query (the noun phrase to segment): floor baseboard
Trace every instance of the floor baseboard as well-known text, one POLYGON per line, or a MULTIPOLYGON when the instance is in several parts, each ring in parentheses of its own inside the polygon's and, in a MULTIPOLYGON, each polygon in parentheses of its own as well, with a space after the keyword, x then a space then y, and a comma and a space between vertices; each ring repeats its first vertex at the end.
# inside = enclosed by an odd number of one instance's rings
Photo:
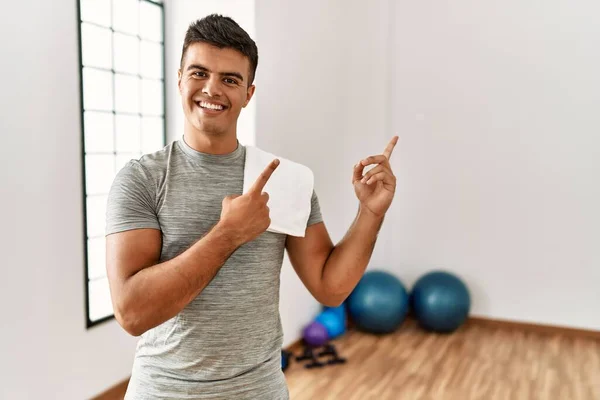
POLYGON ((529 332, 533 332, 543 334, 558 334, 573 337, 580 337, 600 340, 600 331, 595 330, 575 328, 562 326, 542 324, 508 320, 498 319, 481 316, 476 316, 474 315, 469 317, 467 323, 476 325, 502 328, 509 329, 516 329, 529 332))

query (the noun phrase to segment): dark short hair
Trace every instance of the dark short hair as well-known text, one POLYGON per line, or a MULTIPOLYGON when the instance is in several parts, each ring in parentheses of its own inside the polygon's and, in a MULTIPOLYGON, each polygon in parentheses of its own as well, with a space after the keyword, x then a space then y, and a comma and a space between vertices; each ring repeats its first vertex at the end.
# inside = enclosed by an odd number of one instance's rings
POLYGON ((180 68, 183 68, 183 61, 188 47, 193 43, 202 42, 210 44, 220 48, 231 48, 240 52, 250 60, 249 82, 251 85, 255 77, 258 61, 258 52, 256 44, 246 31, 239 26, 232 18, 216 14, 211 14, 190 24, 185 36, 180 64, 180 68))

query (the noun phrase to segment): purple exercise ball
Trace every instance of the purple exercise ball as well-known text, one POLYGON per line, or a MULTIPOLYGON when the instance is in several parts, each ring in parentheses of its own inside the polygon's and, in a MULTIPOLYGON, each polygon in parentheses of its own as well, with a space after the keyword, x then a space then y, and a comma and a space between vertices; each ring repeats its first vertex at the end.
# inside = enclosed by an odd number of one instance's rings
POLYGON ((314 321, 304 328, 303 333, 303 338, 306 343, 307 344, 314 347, 318 347, 324 345, 329 339, 325 326, 318 322, 314 321))

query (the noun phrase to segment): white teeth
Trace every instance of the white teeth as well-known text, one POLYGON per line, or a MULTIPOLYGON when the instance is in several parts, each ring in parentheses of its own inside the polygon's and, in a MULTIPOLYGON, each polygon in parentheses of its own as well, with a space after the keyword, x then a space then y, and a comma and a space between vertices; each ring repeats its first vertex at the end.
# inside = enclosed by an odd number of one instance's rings
POLYGON ((216 110, 223 110, 223 106, 209 103, 205 102, 200 102, 201 107, 216 110))

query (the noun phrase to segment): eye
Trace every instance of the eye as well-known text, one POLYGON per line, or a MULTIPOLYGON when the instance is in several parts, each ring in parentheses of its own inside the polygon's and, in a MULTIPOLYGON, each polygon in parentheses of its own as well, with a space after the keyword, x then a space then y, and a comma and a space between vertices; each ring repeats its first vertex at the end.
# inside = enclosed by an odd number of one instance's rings
POLYGON ((234 79, 230 78, 225 78, 224 81, 229 84, 236 84, 237 86, 238 82, 234 79))
POLYGON ((205 77, 207 76, 206 72, 202 71, 197 71, 192 74, 194 76, 201 77, 205 77))

